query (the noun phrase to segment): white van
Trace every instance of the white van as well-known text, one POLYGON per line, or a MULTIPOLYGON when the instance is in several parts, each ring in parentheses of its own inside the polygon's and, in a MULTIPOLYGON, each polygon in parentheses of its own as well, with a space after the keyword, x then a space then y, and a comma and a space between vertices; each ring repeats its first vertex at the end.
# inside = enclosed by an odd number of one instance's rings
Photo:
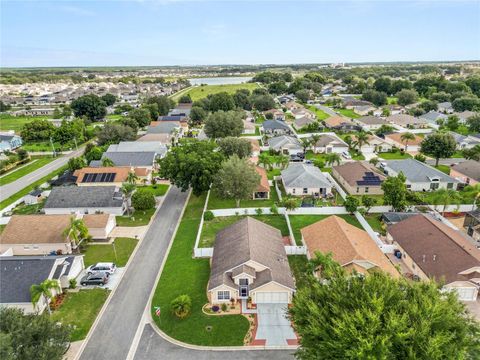
POLYGON ((87 274, 92 274, 98 272, 106 273, 110 275, 111 274, 112 274, 116 271, 116 267, 115 263, 96 263, 87 268, 87 274))

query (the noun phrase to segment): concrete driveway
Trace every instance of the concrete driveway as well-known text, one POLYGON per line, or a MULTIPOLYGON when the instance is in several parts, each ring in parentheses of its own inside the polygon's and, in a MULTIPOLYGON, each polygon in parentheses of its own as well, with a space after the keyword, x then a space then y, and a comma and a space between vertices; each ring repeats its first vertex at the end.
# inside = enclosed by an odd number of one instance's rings
POLYGON ((288 340, 296 340, 296 336, 290 322, 287 318, 287 304, 257 304, 257 314, 258 326, 255 340, 266 340, 265 346, 278 346, 289 345, 288 340))
MULTIPOLYGON (((113 290, 118 284, 124 271, 124 268, 117 268, 115 272, 109 276, 109 280, 107 284, 104 286, 100 286, 103 288, 105 288, 109 290, 113 290)), ((97 285, 93 285, 81 286, 80 282, 82 278, 86 275, 86 270, 83 270, 77 278, 77 284, 83 289, 90 289, 98 287, 97 285)))

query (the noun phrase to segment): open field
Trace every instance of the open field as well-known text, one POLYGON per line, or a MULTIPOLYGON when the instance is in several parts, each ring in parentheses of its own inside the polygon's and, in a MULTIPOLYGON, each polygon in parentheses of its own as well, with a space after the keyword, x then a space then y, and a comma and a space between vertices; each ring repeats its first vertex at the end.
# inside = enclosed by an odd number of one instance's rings
POLYGON ((198 86, 190 88, 189 90, 184 92, 182 90, 173 96, 172 95, 172 100, 178 101, 179 98, 183 95, 190 95, 193 101, 195 101, 208 96, 208 95, 222 92, 226 92, 232 94, 241 89, 247 89, 252 91, 260 86, 255 83, 244 83, 242 84, 213 85, 198 86))
POLYGON ((14 116, 6 114, 0 114, 0 131, 5 131, 14 130, 16 134, 19 134, 25 124, 30 122, 36 119, 41 120, 53 118, 50 116, 14 116))
POLYGON ((202 306, 208 302, 206 292, 210 271, 209 258, 196 259, 192 258, 192 252, 205 200, 205 195, 198 197, 191 195, 190 199, 170 250, 152 300, 152 305, 161 307, 161 317, 155 316, 155 308, 151 309, 154 321, 166 334, 178 340, 191 344, 210 346, 241 346, 249 326, 248 320, 242 315, 209 316, 202 312, 202 306), (172 313, 170 305, 173 299, 183 294, 188 295, 192 301, 191 313, 185 319, 179 319, 172 313))

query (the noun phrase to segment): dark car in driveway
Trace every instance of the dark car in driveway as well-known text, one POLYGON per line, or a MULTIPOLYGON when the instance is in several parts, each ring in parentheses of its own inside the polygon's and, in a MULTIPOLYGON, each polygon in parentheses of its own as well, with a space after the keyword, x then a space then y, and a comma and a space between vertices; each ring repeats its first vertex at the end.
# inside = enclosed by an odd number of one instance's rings
POLYGON ((102 286, 108 283, 109 277, 108 273, 102 272, 95 272, 97 273, 88 274, 83 277, 80 282, 81 286, 94 285, 98 285, 102 286))

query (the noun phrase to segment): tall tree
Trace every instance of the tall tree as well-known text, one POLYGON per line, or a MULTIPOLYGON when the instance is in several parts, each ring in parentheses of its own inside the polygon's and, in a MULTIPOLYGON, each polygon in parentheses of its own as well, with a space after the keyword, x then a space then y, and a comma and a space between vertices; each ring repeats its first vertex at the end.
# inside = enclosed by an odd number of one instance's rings
POLYGON ((456 190, 441 188, 443 189, 438 189, 433 195, 433 203, 435 206, 440 205, 444 206, 443 207, 443 215, 445 215, 445 211, 447 206, 453 204, 460 205, 462 198, 458 191, 454 191, 456 190))
POLYGON ((139 179, 139 178, 135 173, 134 171, 130 171, 127 176, 127 182, 131 184, 136 184, 136 183, 139 179))
POLYGON ((81 117, 85 116, 86 118, 92 121, 97 121, 102 119, 106 116, 107 112, 106 107, 107 106, 105 102, 95 94, 87 94, 76 99, 71 102, 71 107, 76 117, 81 117))
POLYGON ((118 143, 121 141, 129 141, 135 139, 135 133, 131 127, 127 126, 107 123, 104 127, 99 130, 97 134, 98 142, 99 145, 102 145, 118 143))
POLYGON ((452 156, 455 152, 456 148, 456 142, 452 135, 447 133, 436 133, 426 137, 421 144, 420 151, 425 154, 433 157, 437 160, 435 166, 438 166, 439 160, 441 158, 448 158, 452 156))
POLYGON ((111 106, 115 103, 117 99, 113 94, 109 93, 106 94, 101 97, 101 98, 105 103, 107 106, 111 106))
POLYGON ((415 103, 416 102, 418 98, 418 94, 415 90, 411 89, 404 89, 395 94, 396 95, 398 104, 404 106, 415 103))
POLYGON ((235 111, 229 111, 225 112, 221 110, 209 115, 205 123, 204 131, 206 135, 210 138, 214 139, 232 136, 237 137, 241 135, 243 128, 242 113, 235 111))
POLYGON ((39 284, 35 284, 31 285, 30 290, 32 304, 36 307, 40 300, 43 299, 46 305, 49 314, 51 314, 51 310, 49 304, 49 302, 53 295, 54 290, 60 293, 61 289, 57 280, 48 279, 43 281, 43 282, 39 284))
POLYGON ((354 143, 358 151, 361 151, 361 149, 363 146, 364 145, 369 144, 369 134, 363 131, 361 131, 356 134, 356 139, 354 143))
POLYGON ((234 155, 236 155, 240 158, 246 158, 250 156, 252 152, 252 147, 251 142, 245 139, 234 137, 227 137, 218 140, 218 144, 221 152, 227 157, 234 155))
POLYGON ((142 128, 150 124, 151 120, 152 120, 151 115, 148 109, 142 108, 136 108, 132 110, 131 110, 128 115, 131 119, 135 120, 138 125, 138 127, 142 127, 142 128))
POLYGON ((407 189, 405 184, 406 178, 403 173, 399 173, 396 177, 389 177, 384 181, 382 182, 381 187, 384 193, 383 197, 385 205, 391 205, 395 211, 401 211, 405 210, 406 206, 406 199, 407 189))
POLYGON ((115 166, 114 162, 109 158, 108 157, 104 157, 101 161, 103 167, 111 167, 115 166))
POLYGON ((216 143, 189 139, 181 141, 180 145, 171 149, 164 158, 159 161, 160 167, 160 176, 169 180, 184 191, 191 187, 195 195, 199 195, 208 190, 216 174, 220 168, 224 157, 222 153, 217 151, 216 143))
POLYGON ((216 94, 212 94, 208 96, 209 104, 209 110, 213 112, 222 111, 223 111, 227 112, 235 109, 235 103, 232 96, 226 92, 221 92, 216 94))
MULTIPOLYGON (((175 106, 175 102, 172 100, 167 96, 162 95, 160 96, 154 96, 147 99, 146 104, 155 104, 157 108, 150 108, 153 116, 156 109, 159 115, 167 115, 170 109, 171 109, 175 106)), ((156 120, 156 115, 155 117, 151 117, 156 120)))
POLYGON ((325 155, 326 164, 332 166, 335 164, 339 165, 341 162, 341 158, 339 154, 337 153, 329 153, 325 155))
POLYGON ((290 317, 300 338, 300 347, 296 354, 297 358, 302 360, 321 359, 450 359, 477 359, 480 349, 480 325, 472 317, 467 315, 465 307, 453 292, 441 292, 437 283, 431 282, 413 282, 403 278, 395 279, 382 272, 373 272, 367 276, 351 276, 328 256, 318 253, 316 258, 308 264, 307 269, 320 270, 321 282, 309 272, 302 273, 302 285, 297 291, 293 300, 293 305, 289 310, 290 317))
POLYGON ((132 195, 136 188, 136 185, 128 182, 122 184, 122 188, 121 189, 123 196, 124 204, 127 211, 127 215, 131 214, 130 213, 131 203, 131 199, 132 195))
POLYGON ((72 249, 77 249, 80 244, 85 240, 88 240, 90 236, 89 231, 83 219, 78 219, 73 216, 70 219, 70 223, 68 227, 63 231, 63 236, 71 241, 72 249))
POLYGON ((411 141, 415 140, 415 136, 414 134, 410 132, 405 132, 407 133, 403 133, 400 138, 401 138, 401 142, 402 140, 405 144, 405 152, 409 151, 408 150, 408 143, 411 141))
POLYGON ((216 175, 213 184, 213 189, 221 198, 234 199, 238 208, 240 205, 240 201, 251 199, 254 192, 260 183, 261 177, 257 172, 254 165, 245 159, 240 159, 238 156, 234 155, 223 163, 220 169, 216 175))

